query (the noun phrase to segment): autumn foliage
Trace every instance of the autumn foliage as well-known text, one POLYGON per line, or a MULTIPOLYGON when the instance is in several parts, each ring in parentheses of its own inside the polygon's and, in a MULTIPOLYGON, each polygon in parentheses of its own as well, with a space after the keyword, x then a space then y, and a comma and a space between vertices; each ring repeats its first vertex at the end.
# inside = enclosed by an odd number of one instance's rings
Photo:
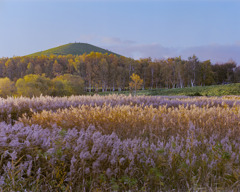
POLYGON ((143 80, 136 74, 133 73, 131 77, 130 76, 131 80, 131 83, 130 81, 129 86, 130 90, 134 90, 136 95, 136 91, 141 88, 142 84, 143 84, 143 80))
POLYGON ((52 55, 30 56, 7 58, 0 58, 0 78, 8 78, 15 83, 20 79, 24 79, 26 75, 36 75, 43 76, 51 80, 59 76, 66 75, 66 74, 78 76, 82 79, 84 92, 93 92, 118 91, 129 90, 129 85, 133 83, 131 76, 136 73, 143 81, 140 89, 147 89, 170 88, 179 88, 211 85, 216 84, 223 84, 240 82, 240 69, 233 60, 222 64, 214 64, 209 61, 211 60, 201 61, 194 55, 187 59, 183 59, 180 57, 157 60, 154 60, 150 58, 144 58, 137 60, 121 56, 117 56, 113 54, 91 52, 90 54, 76 55, 52 55))

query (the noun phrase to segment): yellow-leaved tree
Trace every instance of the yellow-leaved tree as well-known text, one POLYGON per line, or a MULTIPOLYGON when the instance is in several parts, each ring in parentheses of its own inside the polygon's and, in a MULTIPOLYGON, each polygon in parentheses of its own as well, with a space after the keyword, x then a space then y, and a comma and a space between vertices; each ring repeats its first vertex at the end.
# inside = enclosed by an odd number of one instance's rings
POLYGON ((6 98, 7 96, 11 96, 13 95, 15 91, 15 87, 14 82, 13 82, 7 77, 3 78, 0 78, 0 97, 2 97, 6 98))
POLYGON ((130 90, 134 90, 135 95, 136 95, 136 91, 141 88, 141 87, 143 83, 143 81, 140 77, 140 76, 134 73, 133 73, 131 77, 130 77, 132 81, 129 83, 130 90))

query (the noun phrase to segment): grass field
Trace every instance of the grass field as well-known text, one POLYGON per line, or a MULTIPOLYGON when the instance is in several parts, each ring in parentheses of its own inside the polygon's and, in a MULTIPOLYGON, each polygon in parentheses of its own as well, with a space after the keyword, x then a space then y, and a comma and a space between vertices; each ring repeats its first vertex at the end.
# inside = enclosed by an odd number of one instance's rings
POLYGON ((208 97, 162 96, 119 96, 115 95, 103 96, 93 95, 95 96, 76 96, 59 98, 55 97, 19 98, 0 99, 0 116, 1 120, 0 127, 0 191, 238 191, 240 187, 240 96, 208 97))
MULTIPOLYGON (((215 96, 234 95, 240 95, 240 83, 234 83, 236 84, 219 85, 205 86, 187 87, 183 88, 163 89, 141 90, 137 90, 137 95, 147 95, 151 96, 155 95, 168 96, 180 95, 191 96, 215 96)), ((121 94, 128 95, 132 92, 126 91, 117 92, 119 91, 113 91, 115 92, 98 92, 99 95, 117 94, 121 94)), ((90 93, 93 94, 95 93, 90 93)))

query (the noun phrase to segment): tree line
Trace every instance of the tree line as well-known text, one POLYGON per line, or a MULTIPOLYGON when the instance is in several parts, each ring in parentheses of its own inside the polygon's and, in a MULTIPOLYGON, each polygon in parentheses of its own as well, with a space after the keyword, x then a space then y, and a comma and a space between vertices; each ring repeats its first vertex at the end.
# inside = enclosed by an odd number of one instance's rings
POLYGON ((30 57, 26 56, 21 57, 5 58, 0 58, 0 78, 4 78, 7 77, 17 85, 18 79, 23 79, 28 75, 33 74, 39 77, 46 78, 50 80, 56 79, 66 74, 81 78, 83 82, 83 89, 88 92, 95 91, 120 91, 129 89, 129 84, 131 81, 131 76, 133 73, 139 75, 143 81, 141 89, 170 88, 178 88, 219 84, 240 82, 240 66, 237 66, 235 62, 231 61, 221 64, 214 64, 209 60, 201 61, 194 55, 185 60, 180 57, 161 59, 157 59, 145 58, 136 60, 122 56, 104 54, 96 52, 91 52, 93 53, 75 56, 75 55, 57 55, 44 56, 46 55, 30 57))

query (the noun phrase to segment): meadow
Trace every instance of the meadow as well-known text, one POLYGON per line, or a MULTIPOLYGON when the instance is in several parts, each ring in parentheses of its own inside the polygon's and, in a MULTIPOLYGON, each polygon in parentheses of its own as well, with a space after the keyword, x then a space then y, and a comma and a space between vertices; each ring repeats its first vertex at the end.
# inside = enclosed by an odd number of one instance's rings
POLYGON ((33 98, 14 98, 0 99, 0 180, 0 190, 5 191, 149 191, 240 191, 240 96, 209 97, 167 96, 134 96, 114 95, 102 96, 96 95, 91 96, 54 97, 44 96, 33 98))
MULTIPOLYGON (((169 89, 165 88, 151 89, 141 90, 137 91, 137 95, 140 95, 157 96, 157 95, 164 96, 184 95, 191 96, 216 96, 235 95, 240 95, 240 83, 234 83, 230 84, 221 85, 201 86, 188 87, 180 88, 171 88, 169 89)), ((109 92, 100 92, 97 94, 101 95, 118 94, 122 95, 121 94, 127 95, 134 94, 129 91, 125 91, 117 92, 118 91, 113 92, 107 91, 109 92)))

